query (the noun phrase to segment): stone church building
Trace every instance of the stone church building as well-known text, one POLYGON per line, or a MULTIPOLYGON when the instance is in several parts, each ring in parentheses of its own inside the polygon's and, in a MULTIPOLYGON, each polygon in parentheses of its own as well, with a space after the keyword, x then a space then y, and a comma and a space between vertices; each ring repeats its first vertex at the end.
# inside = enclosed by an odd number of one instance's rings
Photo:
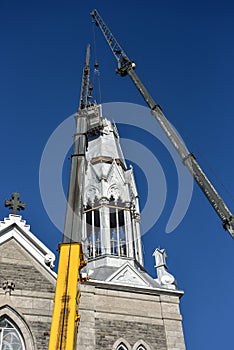
MULTIPOLYGON (((86 162, 83 210, 82 243, 85 257, 88 261, 86 272, 91 278, 80 286, 81 296, 79 308, 80 318, 77 346, 78 350, 184 350, 185 348, 179 304, 183 292, 177 289, 174 277, 167 270, 165 249, 155 249, 154 254, 156 265, 157 278, 151 277, 144 268, 140 228, 140 216, 137 189, 132 168, 128 169, 120 146, 117 128, 107 118, 102 118, 102 129, 89 135, 86 162)), ((57 275, 53 270, 55 256, 31 231, 29 226, 17 212, 14 212, 0 222, 0 350, 46 350, 48 346, 53 307, 53 302, 57 275)))

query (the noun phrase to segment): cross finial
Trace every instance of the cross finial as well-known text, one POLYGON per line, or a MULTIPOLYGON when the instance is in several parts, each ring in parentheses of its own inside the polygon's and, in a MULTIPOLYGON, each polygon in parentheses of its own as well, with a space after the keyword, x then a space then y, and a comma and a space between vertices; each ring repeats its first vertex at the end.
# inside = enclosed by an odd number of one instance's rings
POLYGON ((26 206, 26 204, 20 201, 19 202, 20 194, 15 192, 13 192, 11 198, 13 199, 9 200, 5 200, 5 207, 9 207, 9 209, 12 209, 12 214, 17 214, 17 211, 24 210, 26 206))

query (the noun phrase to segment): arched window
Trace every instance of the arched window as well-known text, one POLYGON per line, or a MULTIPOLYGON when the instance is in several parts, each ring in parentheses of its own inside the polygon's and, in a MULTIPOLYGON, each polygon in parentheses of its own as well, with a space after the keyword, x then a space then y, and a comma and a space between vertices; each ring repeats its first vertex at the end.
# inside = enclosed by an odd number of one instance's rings
POLYGON ((150 346, 143 340, 141 339, 137 341, 134 345, 132 349, 135 350, 151 350, 150 346))
POLYGON ((113 345, 112 350, 130 350, 131 348, 130 343, 129 345, 128 341, 123 338, 119 338, 113 345))
POLYGON ((19 332, 11 322, 6 318, 1 318, 0 321, 0 350, 25 350, 25 348, 23 340, 19 332))
POLYGON ((117 350, 128 350, 126 346, 122 343, 117 347, 117 350))

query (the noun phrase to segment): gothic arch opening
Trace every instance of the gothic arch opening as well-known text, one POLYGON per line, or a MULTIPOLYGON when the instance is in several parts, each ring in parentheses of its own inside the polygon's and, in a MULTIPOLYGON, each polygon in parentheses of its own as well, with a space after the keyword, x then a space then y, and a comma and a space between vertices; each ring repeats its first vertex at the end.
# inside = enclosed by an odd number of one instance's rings
POLYGON ((141 339, 137 341, 134 345, 132 349, 135 350, 151 350, 151 349, 148 344, 147 344, 141 339))
POLYGON ((4 349, 5 350, 17 349, 18 350, 36 350, 37 348, 31 331, 29 327, 22 316, 15 310, 8 305, 0 307, 0 329, 1 329, 0 333, 1 341, 0 350, 4 349), (15 348, 11 343, 16 343, 15 348))
POLYGON ((7 316, 3 316, 1 317, 0 318, 0 349, 9 350, 14 349, 21 350, 25 350, 25 344, 22 336, 17 326, 13 324, 13 323, 7 316))
POLYGON ((129 350, 124 346, 126 345, 120 344, 117 349, 118 350, 129 350))
POLYGON ((130 344, 125 340, 125 339, 121 338, 117 340, 114 344, 112 348, 112 350, 130 350, 131 348, 130 344))

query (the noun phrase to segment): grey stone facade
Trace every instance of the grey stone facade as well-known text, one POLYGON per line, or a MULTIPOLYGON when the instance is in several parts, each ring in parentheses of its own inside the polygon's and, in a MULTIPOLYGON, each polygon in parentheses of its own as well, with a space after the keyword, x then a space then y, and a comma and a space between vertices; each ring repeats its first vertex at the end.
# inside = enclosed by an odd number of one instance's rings
POLYGON ((50 332, 50 328, 51 322, 31 321, 33 322, 29 322, 29 327, 30 327, 35 338, 35 339, 37 346, 37 350, 43 350, 48 349, 49 337, 50 332))
MULTIPOLYGON (((146 350, 185 350, 179 303, 183 292, 176 290, 168 290, 157 283, 152 287, 152 281, 148 275, 141 273, 134 275, 135 269, 126 263, 125 267, 120 267, 120 272, 114 272, 113 277, 109 282, 91 280, 80 286, 81 290, 80 314, 81 318, 79 328, 77 350, 116 350, 120 343, 124 344, 128 350, 137 350, 138 346, 143 345, 146 350), (131 273, 137 285, 126 284, 131 273), (120 281, 119 276, 128 276, 123 278, 120 281)), ((19 244, 17 237, 11 237, 6 235, 12 231, 17 232, 16 227, 10 227, 8 232, 3 233, 9 238, 0 242, 0 287, 7 280, 9 284, 14 281, 15 288, 11 292, 0 288, 0 317, 5 316, 11 320, 20 332, 25 342, 26 350, 48 350, 49 335, 56 279, 56 275, 45 265, 40 264, 39 260, 35 258, 37 250, 29 252, 24 245, 19 244)))
MULTIPOLYGON (((0 318, 7 318, 15 327, 21 335, 25 344, 26 350, 48 350, 49 336, 56 280, 56 275, 46 265, 42 265, 37 257, 38 253, 36 246, 38 242, 35 237, 35 245, 28 250, 26 248, 29 239, 34 239, 31 233, 28 233, 28 229, 20 232, 18 225, 12 225, 2 232, 0 231, 0 318), (12 284, 15 287, 11 288, 12 284)), ((40 249, 44 249, 42 243, 40 249)))
POLYGON ((181 293, 174 291, 170 292, 125 286, 118 286, 92 282, 86 284, 81 286, 81 299, 80 308, 81 320, 79 328, 77 349, 82 350, 96 350, 101 349, 116 350, 118 345, 121 343, 125 344, 129 350, 136 349, 140 345, 144 345, 146 350, 183 350, 185 349, 179 304, 181 293))
POLYGON ((130 345, 132 347, 139 341, 143 338, 145 343, 150 345, 152 349, 167 350, 165 331, 163 325, 153 325, 141 322, 129 322, 121 320, 115 320, 95 319, 96 337, 96 349, 111 349, 114 343, 119 339, 124 338, 130 345))
POLYGON ((49 292, 54 292, 54 288, 48 280, 33 266, 24 265, 23 263, 16 265, 12 263, 1 263, 0 276, 0 285, 2 285, 5 280, 14 280, 16 290, 17 289, 28 290, 28 291, 49 292))

